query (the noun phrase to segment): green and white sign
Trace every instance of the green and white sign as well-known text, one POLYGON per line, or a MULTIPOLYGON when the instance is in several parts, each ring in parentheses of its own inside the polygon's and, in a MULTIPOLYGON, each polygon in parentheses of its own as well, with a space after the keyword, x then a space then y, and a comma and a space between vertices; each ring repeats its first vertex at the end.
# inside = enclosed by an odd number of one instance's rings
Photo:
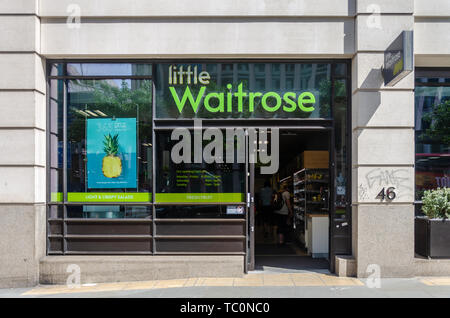
POLYGON ((76 192, 69 192, 67 197, 68 202, 129 202, 151 202, 151 193, 123 193, 101 192, 90 192, 86 193, 76 192))
POLYGON ((155 201, 158 203, 219 203, 217 202, 226 203, 240 203, 244 201, 244 193, 155 193, 155 201))
MULTIPOLYGON (((326 118, 330 116, 329 106, 327 101, 331 90, 330 72, 325 63, 322 68, 316 66, 308 71, 307 76, 301 76, 302 68, 294 68, 290 73, 284 70, 284 75, 272 73, 269 80, 261 77, 255 67, 247 67, 242 70, 233 70, 228 72, 218 71, 219 66, 211 70, 207 69, 214 65, 182 64, 159 64, 157 72, 164 74, 166 80, 157 82, 156 93, 157 106, 156 116, 160 118, 326 118)), ((248 63, 241 63, 237 66, 248 66, 248 63)), ((286 69, 289 65, 281 65, 286 69)))

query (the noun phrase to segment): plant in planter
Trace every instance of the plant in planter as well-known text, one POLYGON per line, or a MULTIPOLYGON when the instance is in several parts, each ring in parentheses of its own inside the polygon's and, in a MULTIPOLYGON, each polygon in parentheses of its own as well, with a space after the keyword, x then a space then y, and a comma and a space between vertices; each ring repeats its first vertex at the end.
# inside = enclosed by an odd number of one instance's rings
POLYGON ((416 217, 415 222, 415 250, 417 254, 433 258, 450 258, 450 188, 436 189, 438 190, 429 190, 425 191, 422 200, 423 205, 422 210, 425 215, 424 217, 416 217))
POLYGON ((441 188, 443 189, 438 188, 437 190, 429 190, 425 191, 422 200, 423 204, 422 209, 423 213, 430 219, 450 219, 450 188, 441 188))

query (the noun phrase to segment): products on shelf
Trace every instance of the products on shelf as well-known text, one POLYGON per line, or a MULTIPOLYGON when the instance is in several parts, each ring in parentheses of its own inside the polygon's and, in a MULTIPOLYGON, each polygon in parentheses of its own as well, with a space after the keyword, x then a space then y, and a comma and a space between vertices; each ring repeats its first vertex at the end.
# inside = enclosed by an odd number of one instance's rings
POLYGON ((307 214, 328 214, 329 173, 329 169, 302 169, 293 174, 293 180, 294 205, 294 226, 298 234, 297 236, 301 241, 304 240, 307 223, 306 224, 307 214))

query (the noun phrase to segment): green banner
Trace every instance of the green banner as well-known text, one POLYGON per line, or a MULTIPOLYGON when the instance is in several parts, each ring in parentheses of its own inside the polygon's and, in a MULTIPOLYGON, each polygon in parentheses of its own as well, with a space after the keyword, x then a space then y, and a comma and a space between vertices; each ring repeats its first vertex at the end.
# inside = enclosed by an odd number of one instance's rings
MULTIPOLYGON (((163 203, 240 203, 245 201, 243 193, 165 193, 155 193, 156 202, 163 203)), ((68 202, 151 202, 151 193, 104 193, 92 192, 88 193, 74 192, 68 192, 68 202)), ((51 195, 51 202, 63 202, 63 192, 53 192, 51 195)))
POLYGON ((107 193, 102 193, 94 192, 86 193, 68 192, 68 202, 151 202, 151 193, 112 193, 105 192, 107 193))
POLYGON ((239 203, 244 201, 244 193, 155 193, 155 201, 159 203, 239 203))
POLYGON ((63 193, 61 192, 52 192, 51 195, 51 202, 63 202, 63 193))

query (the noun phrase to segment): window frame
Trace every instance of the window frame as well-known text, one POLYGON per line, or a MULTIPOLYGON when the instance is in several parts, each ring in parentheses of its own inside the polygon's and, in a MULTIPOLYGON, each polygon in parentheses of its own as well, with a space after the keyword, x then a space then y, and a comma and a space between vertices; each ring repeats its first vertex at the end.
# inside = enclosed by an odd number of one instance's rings
MULTIPOLYGON (((155 210, 157 205, 165 205, 155 203, 156 182, 155 177, 155 148, 152 154, 152 183, 152 201, 137 203, 133 202, 109 203, 92 202, 87 205, 127 205, 134 206, 141 205, 152 206, 152 219, 137 219, 133 221, 151 224, 151 252, 135 252, 77 252, 67 251, 67 243, 64 237, 67 233, 68 222, 67 215, 67 205, 86 205, 86 202, 67 202, 67 129, 66 125, 67 113, 67 80, 80 78, 82 76, 67 76, 66 63, 103 63, 112 64, 135 63, 152 64, 152 75, 146 76, 83 76, 82 79, 148 79, 152 81, 152 143, 155 147, 156 131, 165 130, 181 126, 192 127, 193 119, 170 119, 156 118, 156 100, 155 83, 157 79, 156 68, 157 63, 242 63, 264 63, 331 64, 331 86, 330 101, 331 113, 329 119, 321 118, 243 118, 239 119, 225 118, 216 118, 203 119, 204 127, 236 127, 236 121, 243 127, 247 127, 251 124, 256 126, 260 125, 279 126, 284 129, 289 127, 302 128, 325 128, 334 130, 334 124, 335 120, 333 103, 334 91, 334 82, 341 79, 347 82, 346 138, 347 153, 345 167, 347 174, 347 212, 349 225, 351 229, 352 224, 351 213, 351 163, 352 146, 351 139, 351 116, 352 112, 351 85, 351 60, 345 59, 310 59, 306 60, 290 59, 190 59, 183 60, 179 59, 163 59, 159 60, 145 59, 52 59, 47 61, 47 92, 49 92, 50 80, 60 79, 64 81, 63 104, 64 111, 63 130, 64 139, 63 156, 63 188, 64 198, 63 202, 51 202, 50 191, 49 165, 47 164, 46 206, 48 212, 51 206, 63 206, 62 224, 63 228, 62 241, 63 247, 61 253, 50 251, 49 221, 53 221, 47 213, 47 254, 59 254, 63 255, 74 254, 78 255, 91 254, 122 254, 129 255, 134 254, 157 255, 179 254, 222 255, 246 255, 246 252, 188 252, 184 253, 158 252, 156 248, 157 235, 156 228, 156 223, 185 222, 189 223, 204 222, 215 222, 220 226, 221 222, 230 223, 247 223, 247 219, 197 219, 193 218, 157 219, 155 210), (50 65, 56 63, 63 63, 64 75, 49 75, 50 65), (333 75, 335 64, 346 64, 346 75, 333 75)), ((130 221, 125 219, 101 219, 111 224, 130 221)), ((49 101, 51 95, 47 93, 47 118, 50 116, 49 101)), ((351 254, 352 231, 350 230, 349 243, 348 249, 351 254)), ((50 162, 50 148, 47 152, 47 162, 50 162)), ((47 120, 47 133, 49 130, 51 121, 47 120)), ((332 138, 332 152, 334 152, 334 138, 332 138)), ((47 134, 47 145, 50 145, 49 134, 47 134)), ((230 236, 229 239, 242 239, 242 237, 234 237, 230 236)), ((177 205, 192 205, 192 203, 187 204, 177 203, 177 205)), ((203 203, 211 206, 216 203, 203 203)), ((230 203, 220 203, 216 204, 226 205, 230 203)), ((214 237, 203 236, 206 239, 214 237)), ((248 238, 246 233, 244 239, 248 238)), ((190 235, 184 237, 189 239, 190 235)))

